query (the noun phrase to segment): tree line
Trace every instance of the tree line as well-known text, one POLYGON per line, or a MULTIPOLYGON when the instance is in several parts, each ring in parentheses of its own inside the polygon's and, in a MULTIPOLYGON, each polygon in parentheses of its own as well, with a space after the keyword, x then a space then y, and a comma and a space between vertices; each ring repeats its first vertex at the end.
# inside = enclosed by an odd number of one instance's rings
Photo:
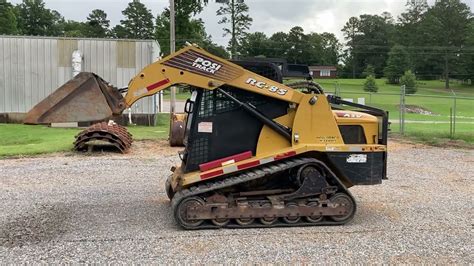
MULTIPOLYGON (((169 53, 169 9, 167 8, 155 18, 150 9, 138 0, 132 0, 122 12, 123 18, 118 25, 112 27, 105 11, 98 9, 92 10, 84 23, 72 20, 66 20, 59 12, 46 8, 44 0, 23 0, 19 5, 12 5, 8 0, 0 0, 0 34, 13 35, 44 36, 102 38, 139 39, 155 39, 159 41, 165 55, 169 53)), ((229 57, 226 49, 212 42, 211 37, 205 32, 203 20, 192 18, 203 10, 203 6, 207 4, 207 0, 176 0, 176 29, 177 47, 184 45, 187 40, 196 43, 218 55, 229 57)))
POLYGON ((386 76, 389 83, 399 83, 401 77, 408 69, 420 79, 435 79, 443 76, 446 81, 446 88, 449 88, 449 78, 456 78, 461 80, 474 79, 474 20, 469 6, 459 0, 439 0, 432 6, 414 1, 407 3, 407 10, 396 19, 386 12, 380 15, 363 15, 349 19, 342 30, 346 43, 346 47, 341 54, 343 65, 342 70, 343 76, 356 78, 365 76, 366 69, 371 68, 376 77, 386 76))
MULTIPOLYGON (((403 74, 409 70, 419 78, 430 79, 442 77, 446 78, 446 87, 449 87, 449 77, 463 80, 474 79, 474 20, 470 8, 460 0, 439 0, 432 6, 414 1, 409 1, 405 12, 396 18, 386 11, 380 15, 366 14, 350 18, 341 30, 344 37, 344 43, 340 42, 333 33, 325 33, 305 32, 301 26, 295 26, 287 32, 277 32, 269 36, 262 32, 248 32, 253 19, 248 15, 249 9, 243 0, 218 0, 221 6, 215 15, 220 16, 219 24, 223 24, 223 35, 231 37, 227 47, 218 46, 207 33, 202 19, 195 17, 207 6, 208 0, 175 0, 176 20, 176 46, 181 47, 187 42, 196 43, 212 53, 226 58, 251 57, 255 56, 285 58, 291 63, 314 65, 337 65, 340 77, 360 78, 372 75, 376 77, 386 77, 389 83, 399 83, 403 74)), ((46 8, 43 0, 23 0, 19 5, 12 5, 6 0, 0 0, 0 34, 105 38, 150 39, 158 40, 165 55, 169 53, 169 11, 167 7, 155 17, 145 5, 137 0, 132 0, 122 12, 123 18, 118 25, 112 27, 106 13, 102 10, 96 9, 91 11, 85 22, 66 20, 59 12, 46 8)))

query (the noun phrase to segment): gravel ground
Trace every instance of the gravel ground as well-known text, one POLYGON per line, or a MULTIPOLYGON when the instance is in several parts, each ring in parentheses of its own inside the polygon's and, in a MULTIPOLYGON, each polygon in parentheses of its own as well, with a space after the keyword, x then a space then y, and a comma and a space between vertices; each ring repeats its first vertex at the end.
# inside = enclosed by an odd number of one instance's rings
POLYGON ((176 152, 157 148, 147 152, 133 152, 129 155, 87 156, 63 154, 48 157, 0 160, 0 261, 5 263, 44 262, 50 263, 71 262, 206 263, 339 263, 400 263, 473 264, 473 209, 474 151, 445 149, 392 143, 389 161, 389 180, 382 185, 350 188, 358 202, 358 211, 353 221, 345 226, 292 228, 183 231, 175 226, 163 187, 171 165, 178 162, 177 156, 169 154, 176 152))

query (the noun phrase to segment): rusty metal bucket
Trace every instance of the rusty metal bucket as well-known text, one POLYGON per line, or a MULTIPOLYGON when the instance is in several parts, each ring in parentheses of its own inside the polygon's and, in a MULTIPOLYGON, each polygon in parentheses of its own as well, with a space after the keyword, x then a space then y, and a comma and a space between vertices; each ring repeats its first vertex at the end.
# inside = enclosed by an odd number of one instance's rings
POLYGON ((87 72, 81 72, 39 103, 29 111, 24 120, 24 124, 44 124, 74 122, 84 122, 101 121, 115 115, 121 114, 126 107, 125 101, 118 89, 110 85, 96 74, 87 72))

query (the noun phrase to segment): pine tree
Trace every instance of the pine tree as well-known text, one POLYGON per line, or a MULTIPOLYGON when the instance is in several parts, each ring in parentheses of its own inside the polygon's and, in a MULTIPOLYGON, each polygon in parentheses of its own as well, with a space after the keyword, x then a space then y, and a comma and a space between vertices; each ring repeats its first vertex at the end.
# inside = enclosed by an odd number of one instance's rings
POLYGON ((231 53, 232 58, 236 57, 237 50, 242 38, 244 38, 253 20, 248 14, 249 8, 244 2, 244 0, 227 0, 225 1, 220 1, 224 4, 218 9, 217 14, 219 16, 223 16, 221 20, 219 20, 218 24, 230 24, 230 26, 223 28, 224 32, 224 36, 230 35, 231 37, 228 48, 231 53))
POLYGON ((352 69, 352 78, 356 78, 356 60, 357 62, 356 54, 356 50, 357 38, 361 33, 359 29, 360 25, 360 20, 356 17, 351 17, 346 23, 341 31, 343 32, 344 38, 347 42, 346 44, 348 48, 344 51, 345 55, 346 65, 351 65, 352 69))
POLYGON ((116 25, 111 31, 111 33, 112 37, 116 38, 123 39, 129 38, 129 32, 121 25, 116 25))
POLYGON ((87 27, 86 32, 87 30, 87 35, 88 37, 99 38, 104 38, 108 36, 109 36, 109 31, 110 22, 107 18, 107 14, 104 11, 99 9, 96 9, 91 12, 87 18, 87 22, 86 23, 87 27))
POLYGON ((417 90, 416 76, 409 70, 404 73, 404 74, 400 79, 400 84, 405 86, 405 93, 408 94, 414 94, 418 91, 417 90))
POLYGON ((378 90, 378 86, 377 86, 375 77, 373 75, 369 75, 366 79, 366 80, 364 84, 364 91, 371 92, 372 92, 376 93, 378 90))
POLYGON ((153 16, 150 10, 146 8, 146 6, 138 0, 134 0, 129 3, 126 9, 121 12, 125 17, 125 19, 120 21, 121 24, 119 28, 115 27, 116 32, 115 33, 116 36, 121 38, 138 39, 152 39, 154 27, 153 22, 153 16))
POLYGON ((362 74, 363 77, 365 78, 369 76, 375 76, 375 68, 371 65, 369 63, 365 69, 362 74))

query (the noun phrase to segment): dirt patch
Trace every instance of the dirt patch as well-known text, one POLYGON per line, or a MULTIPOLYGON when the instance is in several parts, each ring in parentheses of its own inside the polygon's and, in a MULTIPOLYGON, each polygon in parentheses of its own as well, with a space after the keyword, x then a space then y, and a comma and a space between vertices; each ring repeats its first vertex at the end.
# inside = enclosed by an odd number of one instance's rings
POLYGON ((184 150, 184 147, 170 147, 167 140, 135 140, 132 145, 128 153, 122 155, 117 148, 109 144, 100 145, 99 147, 95 147, 91 152, 78 152, 74 151, 32 155, 21 155, 4 157, 0 157, 0 160, 22 159, 35 158, 62 157, 80 157, 84 156, 88 157, 92 156, 123 157, 127 157, 140 158, 144 157, 148 158, 162 156, 177 155, 179 151, 184 150))
POLYGON ((413 142, 408 140, 400 139, 392 140, 394 139, 389 139, 388 144, 388 150, 389 152, 396 151, 409 150, 415 148, 419 148, 426 147, 426 145, 421 144, 413 142))
POLYGON ((170 147, 170 146, 167 140, 134 140, 131 147, 127 153, 123 154, 119 153, 114 147, 107 149, 98 150, 97 152, 80 152, 76 153, 77 155, 88 156, 112 156, 123 157, 123 156, 135 158, 153 158, 157 157, 173 155, 177 155, 179 151, 183 150, 185 147, 170 147))
POLYGON ((402 136, 393 132, 390 136, 388 144, 388 150, 393 151, 404 150, 412 148, 438 147, 452 149, 461 149, 470 150, 474 149, 474 145, 470 143, 463 140, 454 140, 446 138, 434 138, 430 141, 418 139, 417 137, 406 135, 407 136, 402 136))
POLYGON ((144 157, 149 158, 158 156, 162 156, 177 155, 179 151, 184 150, 184 147, 170 147, 170 146, 167 140, 140 140, 138 141, 134 141, 131 148, 129 153, 125 156, 138 157, 144 157))
MULTIPOLYGON (((414 105, 405 105, 405 111, 406 113, 410 113, 426 115, 437 115, 434 113, 430 110, 420 106, 414 105)), ((400 109, 400 105, 398 105, 399 110, 400 109)))
POLYGON ((43 205, 31 212, 28 212, 8 220, 4 223, 0 224, 0 246, 9 247, 21 247, 25 245, 36 244, 43 242, 48 242, 67 232, 65 222, 68 215, 67 211, 59 206, 43 205))
POLYGON ((80 152, 74 152, 73 155, 76 156, 95 156, 99 157, 104 156, 111 158, 117 157, 121 158, 125 157, 134 158, 145 158, 147 159, 165 156, 175 155, 179 154, 177 153, 185 148, 183 147, 170 147, 170 146, 167 140, 134 140, 128 152, 124 154, 120 153, 116 148, 111 145, 107 145, 105 144, 100 147, 100 149, 93 149, 92 151, 80 152))
POLYGON ((474 149, 474 145, 467 142, 463 140, 459 140, 441 139, 437 139, 437 142, 432 144, 434 145, 433 146, 445 148, 458 149, 466 149, 471 150, 469 149, 474 149))

